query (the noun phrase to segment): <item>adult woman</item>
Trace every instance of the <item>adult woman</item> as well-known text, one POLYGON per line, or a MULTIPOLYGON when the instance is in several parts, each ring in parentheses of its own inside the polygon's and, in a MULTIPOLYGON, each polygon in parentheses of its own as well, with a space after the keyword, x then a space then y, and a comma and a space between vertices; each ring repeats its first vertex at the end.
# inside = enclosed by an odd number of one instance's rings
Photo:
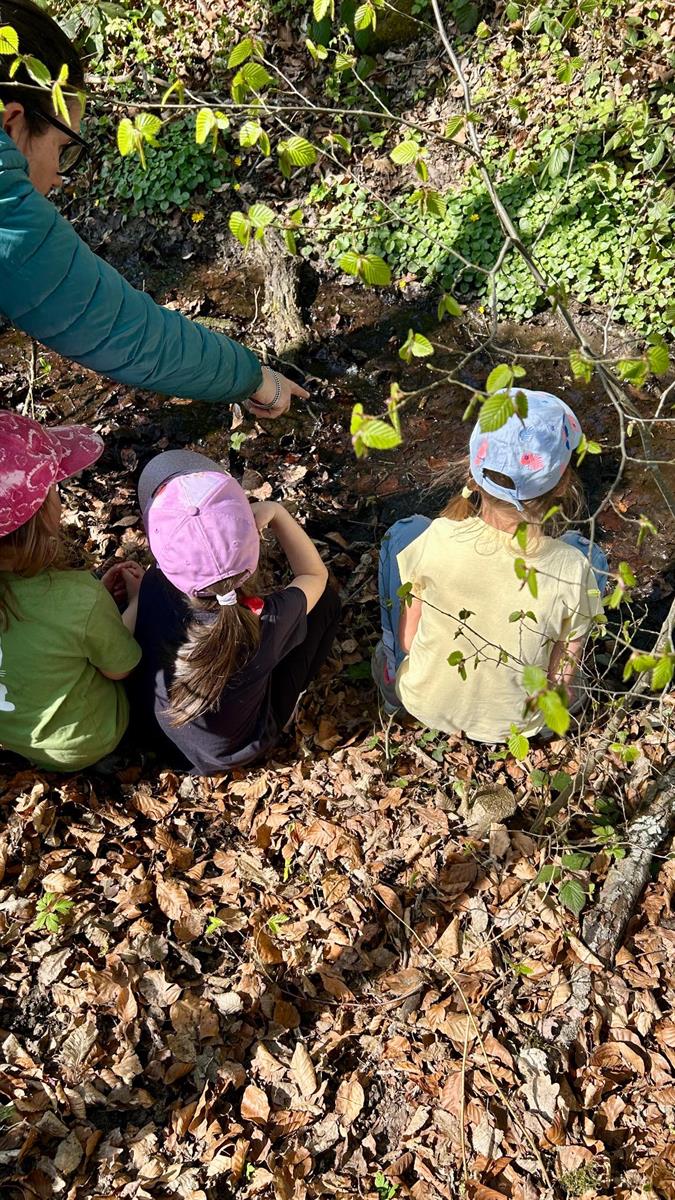
POLYGON ((75 165, 87 146, 79 132, 84 75, 79 56, 57 23, 31 0, 0 0, 0 26, 11 26, 18 35, 20 55, 39 59, 56 79, 64 63, 68 68, 67 96, 70 126, 53 111, 50 90, 37 88, 22 65, 11 79, 12 55, 0 54, 0 184, 0 312, 29 334, 69 358, 126 384, 172 395, 215 401, 249 399, 249 408, 257 417, 278 417, 288 410, 293 395, 306 397, 308 393, 288 379, 260 365, 253 353, 239 344, 157 304, 147 295, 131 287, 115 270, 91 252, 45 196, 75 165))

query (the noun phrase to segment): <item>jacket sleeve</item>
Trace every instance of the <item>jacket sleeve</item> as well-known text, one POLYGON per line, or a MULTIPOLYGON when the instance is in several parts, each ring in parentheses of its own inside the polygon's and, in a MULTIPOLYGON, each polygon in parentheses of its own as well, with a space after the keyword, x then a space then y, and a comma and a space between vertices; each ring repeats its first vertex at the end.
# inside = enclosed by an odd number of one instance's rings
POLYGON ((232 340, 155 303, 152 298, 129 285, 117 271, 93 253, 51 203, 37 192, 28 179, 27 163, 8 138, 0 133, 0 311, 21 329, 64 356, 125 384, 171 395, 211 401, 234 401, 249 396, 261 384, 261 366, 253 353, 232 340))

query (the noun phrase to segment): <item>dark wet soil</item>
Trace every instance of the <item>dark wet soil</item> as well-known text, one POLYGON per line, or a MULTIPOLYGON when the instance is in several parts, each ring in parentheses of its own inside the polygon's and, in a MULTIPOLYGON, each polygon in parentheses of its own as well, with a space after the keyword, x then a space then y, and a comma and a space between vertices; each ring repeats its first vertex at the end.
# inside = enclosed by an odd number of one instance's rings
MULTIPOLYGON (((177 444, 199 444, 215 457, 230 458, 234 470, 247 470, 249 481, 298 506, 313 533, 372 543, 391 521, 415 511, 435 514, 449 495, 448 470, 466 451, 469 429, 462 417, 471 389, 482 385, 491 367, 516 355, 527 370, 524 386, 555 391, 577 412, 587 437, 603 445, 601 457, 588 457, 580 470, 591 510, 599 507, 616 477, 620 462, 616 416, 599 383, 579 384, 572 379, 568 362, 569 347, 549 316, 525 326, 501 325, 494 347, 473 354, 458 373, 462 387, 445 383, 425 398, 410 400, 404 415, 404 446, 357 462, 353 454, 348 429, 352 405, 359 400, 370 413, 382 412, 393 379, 407 392, 439 379, 436 368, 460 363, 482 339, 480 313, 440 325, 421 296, 395 298, 341 283, 323 283, 307 278, 304 299, 309 335, 307 349, 299 364, 282 368, 306 381, 312 398, 296 406, 293 418, 259 427, 246 416, 240 431, 249 434, 238 452, 230 452, 230 412, 227 408, 147 396, 101 380, 78 367, 37 351, 35 397, 46 416, 103 422, 117 467, 128 465, 130 492, 135 471, 156 449, 177 444), (410 327, 423 332, 440 347, 434 358, 405 365, 397 352, 410 327)), ((675 586, 675 528, 647 467, 631 461, 599 517, 598 534, 614 566, 623 559, 630 563, 657 618, 675 586), (646 514, 658 530, 638 547, 639 517, 646 514)), ((260 315, 262 281, 257 274, 184 264, 157 273, 146 285, 159 300, 253 346, 264 344, 265 332, 260 315)), ((0 384, 16 401, 26 395, 28 342, 10 330, 0 336, 0 384)), ((671 487, 675 487, 675 428, 661 425, 654 440, 671 487)), ((648 393, 633 398, 644 417, 652 416, 656 399, 648 393)), ((631 457, 643 458, 637 431, 627 441, 631 457)))

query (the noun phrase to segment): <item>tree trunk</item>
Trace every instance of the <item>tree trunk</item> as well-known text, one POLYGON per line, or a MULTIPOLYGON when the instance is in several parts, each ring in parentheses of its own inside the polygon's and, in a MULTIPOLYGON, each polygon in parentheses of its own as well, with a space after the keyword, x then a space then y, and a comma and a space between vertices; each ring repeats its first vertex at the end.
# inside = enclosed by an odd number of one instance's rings
POLYGON ((264 271, 265 289, 263 312, 276 354, 290 360, 303 348, 307 338, 307 331, 298 304, 298 259, 288 253, 282 236, 277 230, 268 228, 265 232, 265 243, 256 243, 259 260, 264 271))

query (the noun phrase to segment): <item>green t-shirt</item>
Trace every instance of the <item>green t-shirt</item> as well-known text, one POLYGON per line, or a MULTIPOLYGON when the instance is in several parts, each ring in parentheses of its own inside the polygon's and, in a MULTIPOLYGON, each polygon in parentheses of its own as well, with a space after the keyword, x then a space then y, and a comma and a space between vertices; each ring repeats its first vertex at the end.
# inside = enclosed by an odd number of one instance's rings
POLYGON ((129 720, 128 702, 121 683, 105 678, 99 670, 121 675, 138 664, 142 651, 124 625, 113 599, 101 583, 85 570, 49 570, 29 579, 11 575, 9 628, 0 631, 0 744, 42 766, 64 770, 82 769, 110 753, 119 743, 129 720))

